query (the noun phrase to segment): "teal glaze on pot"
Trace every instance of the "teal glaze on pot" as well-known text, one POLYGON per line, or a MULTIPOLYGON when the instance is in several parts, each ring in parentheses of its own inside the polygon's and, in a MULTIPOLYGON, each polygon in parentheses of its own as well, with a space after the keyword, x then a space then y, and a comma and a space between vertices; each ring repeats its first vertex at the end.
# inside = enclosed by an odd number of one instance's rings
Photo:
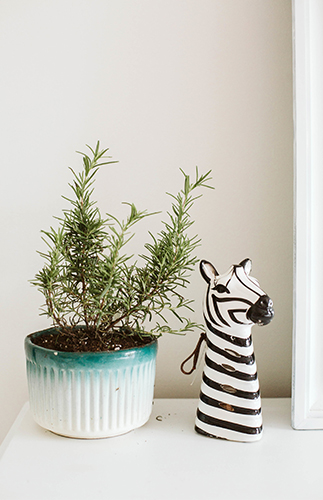
POLYGON ((30 334, 25 340, 25 346, 30 407, 35 421, 44 428, 65 436, 83 438, 100 438, 114 436, 128 432, 145 424, 151 413, 154 389, 157 346, 157 340, 143 347, 107 352, 70 353, 50 350, 33 344, 31 339, 45 333, 52 333, 54 328, 30 334))

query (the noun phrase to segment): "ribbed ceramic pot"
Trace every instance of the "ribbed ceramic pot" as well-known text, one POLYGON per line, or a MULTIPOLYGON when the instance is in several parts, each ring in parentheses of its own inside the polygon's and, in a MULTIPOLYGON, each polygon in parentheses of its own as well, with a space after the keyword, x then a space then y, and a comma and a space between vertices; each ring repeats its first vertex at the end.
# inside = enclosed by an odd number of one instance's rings
POLYGON ((25 347, 30 407, 35 421, 41 426, 53 432, 64 436, 89 439, 110 437, 126 433, 145 424, 151 415, 154 388, 157 347, 157 340, 142 347, 110 352, 98 352, 76 353, 55 351, 35 345, 31 339, 44 333, 52 333, 54 328, 30 334, 25 340, 25 347))

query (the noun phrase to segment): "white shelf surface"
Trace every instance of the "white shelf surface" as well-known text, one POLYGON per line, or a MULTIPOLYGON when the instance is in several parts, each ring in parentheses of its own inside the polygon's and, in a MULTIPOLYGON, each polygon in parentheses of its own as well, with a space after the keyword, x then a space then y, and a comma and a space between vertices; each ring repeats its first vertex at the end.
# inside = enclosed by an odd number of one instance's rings
POLYGON ((264 431, 261 441, 252 443, 238 443, 208 438, 194 432, 194 424, 197 400, 191 399, 158 399, 154 402, 152 415, 148 423, 141 428, 119 437, 97 440, 82 440, 63 438, 41 428, 33 420, 26 403, 0 449, 0 500, 120 500, 210 500, 281 500, 323 500, 322 456, 323 446, 323 431, 297 431, 292 429, 290 423, 291 404, 290 399, 262 399, 264 431))

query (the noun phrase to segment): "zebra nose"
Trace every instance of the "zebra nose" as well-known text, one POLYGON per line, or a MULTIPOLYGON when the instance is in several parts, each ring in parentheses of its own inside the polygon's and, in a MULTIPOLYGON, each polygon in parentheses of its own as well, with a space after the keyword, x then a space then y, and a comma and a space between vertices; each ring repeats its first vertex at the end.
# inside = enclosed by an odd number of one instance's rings
POLYGON ((273 302, 268 295, 264 295, 260 297, 256 303, 257 306, 261 309, 267 310, 271 310, 273 306, 273 302))
POLYGON ((247 312, 247 318, 256 324, 262 325, 266 325, 272 320, 274 316, 273 303, 269 296, 263 294, 256 302, 247 312))

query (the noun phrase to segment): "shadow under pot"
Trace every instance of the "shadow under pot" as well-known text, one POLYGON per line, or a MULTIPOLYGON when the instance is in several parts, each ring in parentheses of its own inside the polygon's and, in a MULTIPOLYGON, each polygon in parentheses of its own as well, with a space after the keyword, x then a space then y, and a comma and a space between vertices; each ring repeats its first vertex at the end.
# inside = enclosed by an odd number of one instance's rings
POLYGON ((34 337, 47 333, 55 333, 53 328, 31 334, 25 338, 25 347, 30 408, 34 419, 40 426, 62 436, 87 439, 111 437, 126 433, 143 425, 148 421, 151 413, 155 379, 157 347, 157 340, 143 346, 115 351, 77 353, 56 351, 35 345, 32 341, 34 337))

